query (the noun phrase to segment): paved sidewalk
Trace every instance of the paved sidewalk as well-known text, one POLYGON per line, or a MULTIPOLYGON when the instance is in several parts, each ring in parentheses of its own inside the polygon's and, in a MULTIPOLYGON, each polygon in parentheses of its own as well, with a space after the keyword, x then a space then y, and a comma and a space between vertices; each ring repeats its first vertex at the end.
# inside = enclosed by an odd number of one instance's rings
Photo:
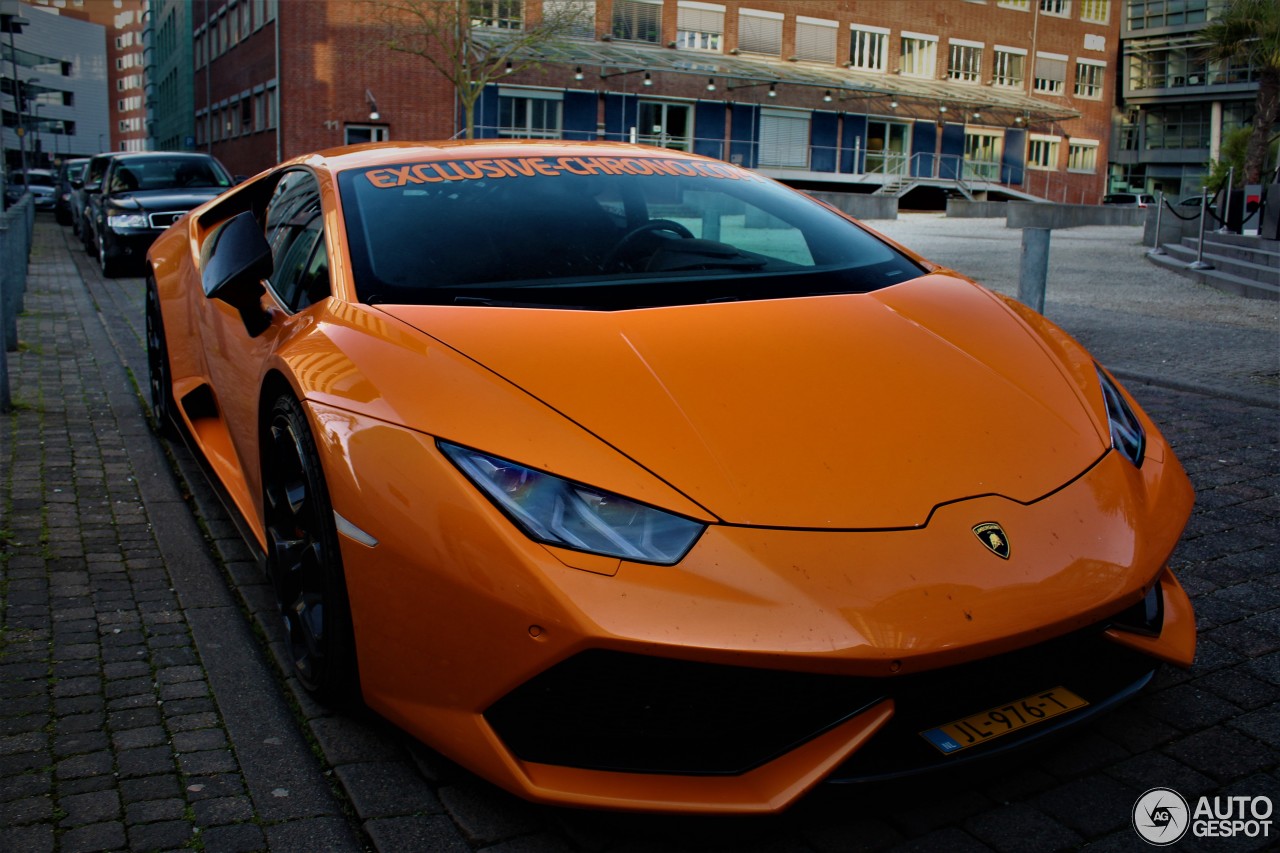
MULTIPOLYGON (((823 788, 784 816, 720 820, 580 812, 531 806, 493 788, 369 716, 335 714, 311 702, 283 672, 276 617, 265 580, 184 449, 149 434, 137 386, 146 382, 141 279, 103 280, 65 228, 40 220, 19 352, 9 360, 17 410, 0 425, 0 852, 199 849, 209 851, 273 850, 488 851, 495 853, 666 851, 1008 851, 1145 849, 1128 823, 1133 802, 1148 787, 1169 786, 1186 795, 1280 795, 1280 333, 1274 303, 1247 302, 1146 267, 1133 233, 1054 232, 1047 313, 1120 373, 1175 446, 1198 488, 1198 508, 1172 563, 1195 600, 1202 637, 1192 672, 1164 671, 1152 689, 1105 719, 1020 767, 957 787, 823 788)), ((911 216, 875 227, 1006 292, 1016 291, 1017 233, 995 233, 995 225, 911 216)), ((1186 839, 1175 850, 1274 850, 1280 826, 1266 839, 1186 839)))

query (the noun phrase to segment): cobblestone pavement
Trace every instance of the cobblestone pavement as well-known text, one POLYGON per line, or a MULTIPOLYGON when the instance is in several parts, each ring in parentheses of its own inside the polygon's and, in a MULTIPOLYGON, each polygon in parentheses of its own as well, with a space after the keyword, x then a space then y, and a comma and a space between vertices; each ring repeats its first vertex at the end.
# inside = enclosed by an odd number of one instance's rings
MULTIPOLYGON (((157 441, 147 430, 136 383, 146 383, 140 279, 103 280, 68 232, 44 219, 39 224, 19 350, 9 361, 17 410, 0 424, 0 851, 201 850, 555 851, 1003 851, 1147 849, 1130 826, 1132 804, 1149 787, 1170 786, 1186 797, 1280 795, 1280 418, 1276 383, 1280 336, 1274 305, 1234 298, 1146 267, 1134 230, 1054 232, 1047 312, 1120 374, 1175 445, 1198 490, 1197 509, 1172 563, 1195 602, 1201 634, 1198 659, 1190 673, 1164 669, 1152 687, 1113 714, 1037 756, 989 776, 878 789, 824 787, 785 815, 760 819, 708 819, 579 812, 531 806, 493 788, 368 715, 338 715, 312 703, 283 672, 276 621, 264 579, 182 447, 157 441)), ((1017 237, 994 232, 998 225, 908 217, 875 227, 1008 293, 1016 289, 1017 237)), ((1278 815, 1268 837, 1183 839, 1178 850, 1276 850, 1278 815)))

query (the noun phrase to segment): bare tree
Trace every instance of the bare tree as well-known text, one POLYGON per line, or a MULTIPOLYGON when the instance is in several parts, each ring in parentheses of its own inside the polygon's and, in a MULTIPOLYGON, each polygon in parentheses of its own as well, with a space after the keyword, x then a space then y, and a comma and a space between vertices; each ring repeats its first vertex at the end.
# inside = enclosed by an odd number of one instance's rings
POLYGON ((540 54, 576 29, 590 24, 589 10, 595 2, 542 2, 536 10, 527 9, 535 4, 521 0, 364 0, 374 8, 377 19, 386 27, 386 46, 391 50, 422 58, 454 86, 463 111, 466 138, 474 138, 476 106, 487 84, 539 63, 540 54), (533 19, 528 15, 529 10, 542 13, 533 19))

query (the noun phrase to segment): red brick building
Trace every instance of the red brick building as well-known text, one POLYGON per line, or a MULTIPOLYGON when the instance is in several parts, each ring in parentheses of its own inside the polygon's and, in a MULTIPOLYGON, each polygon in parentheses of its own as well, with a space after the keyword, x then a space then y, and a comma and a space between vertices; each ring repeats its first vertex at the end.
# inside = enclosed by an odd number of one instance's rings
MULTIPOLYGON (((539 62, 489 83, 476 107, 479 136, 626 139, 691 150, 737 162, 793 183, 892 193, 957 191, 971 195, 1035 196, 1070 202, 1097 202, 1104 190, 1115 88, 1120 9, 1110 0, 740 0, 470 0, 474 38, 489 44, 536 25, 542 17, 574 12, 577 25, 552 43, 531 46, 522 56, 539 62)), ((235 172, 251 172, 298 153, 357 140, 448 138, 464 127, 451 85, 422 58, 390 51, 385 29, 377 23, 377 0, 315 0, 305 3, 258 0, 194 0, 198 148, 211 150, 235 172)))

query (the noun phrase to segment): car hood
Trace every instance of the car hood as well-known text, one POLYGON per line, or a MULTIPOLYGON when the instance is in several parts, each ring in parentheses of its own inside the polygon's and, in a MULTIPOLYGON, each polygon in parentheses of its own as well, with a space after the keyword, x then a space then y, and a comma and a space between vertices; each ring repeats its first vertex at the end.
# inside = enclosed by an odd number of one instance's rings
POLYGON ((981 495, 1000 495, 1025 503, 1043 497, 1079 475, 1106 451, 1105 428, 1072 375, 1088 371, 1068 370, 1052 348, 997 297, 964 279, 936 274, 872 293, 608 312, 480 307, 378 306, 500 375, 597 436, 728 523, 799 528, 878 529, 922 526, 937 505, 981 495))
POLYGON ((106 197, 106 203, 116 208, 124 210, 167 211, 189 210, 214 198, 227 188, 210 187, 206 188, 166 189, 115 193, 106 197))

